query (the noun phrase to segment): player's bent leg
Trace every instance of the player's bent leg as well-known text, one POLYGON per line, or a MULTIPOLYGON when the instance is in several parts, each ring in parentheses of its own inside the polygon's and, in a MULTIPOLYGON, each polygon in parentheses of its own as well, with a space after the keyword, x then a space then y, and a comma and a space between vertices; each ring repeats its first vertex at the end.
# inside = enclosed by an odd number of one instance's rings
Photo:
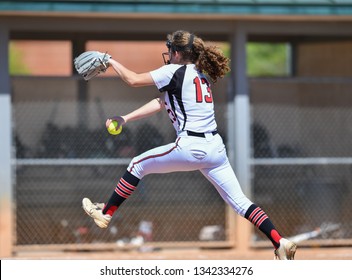
POLYGON ((90 199, 85 197, 82 201, 82 206, 84 210, 94 221, 100 228, 107 228, 110 221, 111 220, 111 216, 106 214, 105 215, 101 212, 104 207, 104 203, 92 203, 90 199))
POLYGON ((84 199, 82 203, 87 214, 92 217, 97 225, 102 228, 106 228, 110 220, 114 213, 125 200, 135 191, 140 180, 146 175, 153 173, 167 173, 173 171, 185 171, 194 170, 197 169, 186 164, 185 163, 185 152, 177 146, 177 142, 152 149, 132 159, 132 160, 124 175, 120 178, 114 191, 105 206, 97 208, 97 205, 92 203, 89 199, 84 199))
POLYGON ((121 177, 116 186, 115 190, 110 197, 107 203, 103 209, 103 215, 107 214, 108 215, 113 216, 114 213, 125 200, 131 196, 136 189, 138 185, 140 180, 132 174, 130 172, 126 171, 124 175, 121 177))
POLYGON ((127 169, 129 172, 141 180, 145 176, 151 174, 158 174, 174 172, 179 171, 190 171, 197 170, 199 166, 192 165, 189 158, 193 158, 187 150, 181 148, 178 144, 180 137, 176 141, 176 142, 154 148, 145 152, 140 155, 133 158, 127 169))

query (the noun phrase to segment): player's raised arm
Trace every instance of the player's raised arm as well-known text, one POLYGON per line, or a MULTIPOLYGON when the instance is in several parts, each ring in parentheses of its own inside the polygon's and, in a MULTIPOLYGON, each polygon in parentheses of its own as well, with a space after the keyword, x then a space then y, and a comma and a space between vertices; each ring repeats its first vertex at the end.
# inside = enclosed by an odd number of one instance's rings
POLYGON ((149 72, 141 73, 139 74, 134 72, 122 65, 122 64, 111 58, 110 58, 108 62, 113 68, 118 76, 129 85, 133 87, 140 87, 145 86, 154 85, 154 82, 149 72))

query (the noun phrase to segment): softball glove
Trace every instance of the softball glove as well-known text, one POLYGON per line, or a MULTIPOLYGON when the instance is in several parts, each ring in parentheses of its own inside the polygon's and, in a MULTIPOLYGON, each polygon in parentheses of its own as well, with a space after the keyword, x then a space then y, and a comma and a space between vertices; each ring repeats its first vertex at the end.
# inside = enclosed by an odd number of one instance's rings
POLYGON ((96 51, 86 51, 74 59, 74 65, 78 73, 83 76, 84 79, 88 81, 89 80, 98 75, 101 73, 105 72, 110 65, 109 65, 108 61, 111 57, 109 54, 96 51))

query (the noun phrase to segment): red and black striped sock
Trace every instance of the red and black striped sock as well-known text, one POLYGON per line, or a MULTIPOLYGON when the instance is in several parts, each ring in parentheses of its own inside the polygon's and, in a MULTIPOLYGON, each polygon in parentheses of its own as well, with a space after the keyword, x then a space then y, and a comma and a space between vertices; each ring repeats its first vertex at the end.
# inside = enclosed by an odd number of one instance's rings
POLYGON ((248 209, 245 214, 245 218, 248 220, 253 224, 267 236, 271 241, 276 249, 280 246, 279 242, 282 237, 281 236, 275 228, 273 224, 270 220, 266 213, 259 207, 254 204, 252 204, 248 209))
POLYGON ((103 214, 107 214, 111 216, 113 215, 113 214, 122 203, 133 193, 137 186, 140 180, 129 172, 127 170, 126 173, 122 176, 117 185, 107 204, 106 205, 103 210, 103 214))

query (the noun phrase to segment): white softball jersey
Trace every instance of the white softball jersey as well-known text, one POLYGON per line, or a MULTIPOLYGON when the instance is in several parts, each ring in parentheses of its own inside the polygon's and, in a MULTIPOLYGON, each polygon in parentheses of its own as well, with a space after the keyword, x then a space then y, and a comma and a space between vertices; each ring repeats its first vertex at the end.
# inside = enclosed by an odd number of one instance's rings
POLYGON ((160 92, 165 92, 165 107, 171 121, 177 133, 184 131, 205 132, 210 132, 215 131, 217 126, 214 114, 214 107, 210 83, 204 75, 197 71, 194 64, 183 65, 175 64, 168 64, 154 71, 150 72, 155 83, 160 92))

